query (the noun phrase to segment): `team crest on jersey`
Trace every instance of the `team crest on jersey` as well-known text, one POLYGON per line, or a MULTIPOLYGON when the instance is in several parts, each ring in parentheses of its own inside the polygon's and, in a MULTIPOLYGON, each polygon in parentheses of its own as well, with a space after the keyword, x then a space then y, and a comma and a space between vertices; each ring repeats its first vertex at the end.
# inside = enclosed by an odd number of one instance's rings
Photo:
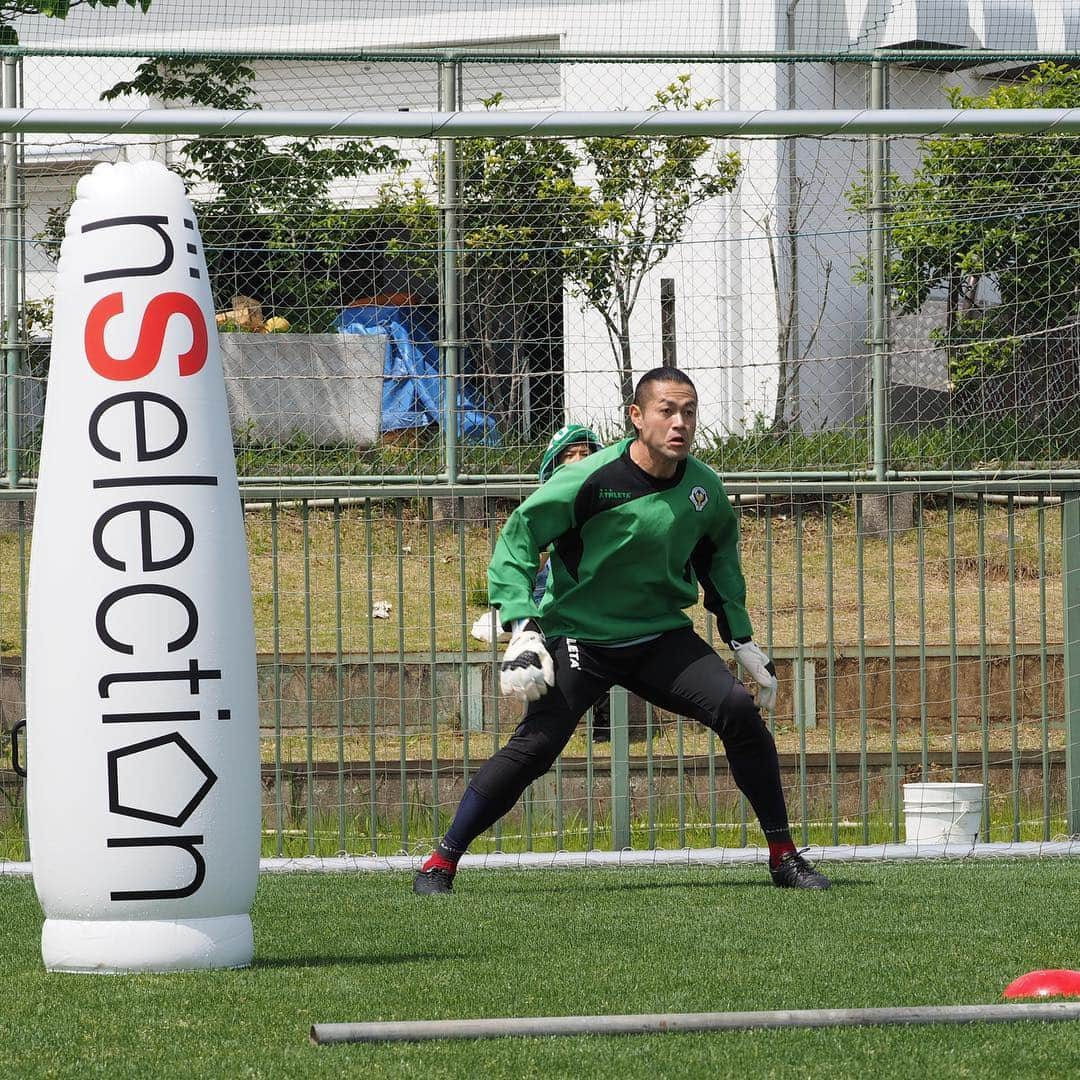
POLYGON ((709 500, 708 494, 703 486, 697 485, 689 492, 689 499, 696 511, 701 512, 705 507, 709 500))

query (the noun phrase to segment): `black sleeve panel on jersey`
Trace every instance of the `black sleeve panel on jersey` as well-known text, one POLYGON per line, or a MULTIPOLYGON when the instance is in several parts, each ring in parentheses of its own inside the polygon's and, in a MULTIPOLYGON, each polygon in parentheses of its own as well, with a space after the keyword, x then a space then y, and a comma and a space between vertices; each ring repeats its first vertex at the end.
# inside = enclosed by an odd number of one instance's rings
POLYGON ((579 528, 575 527, 556 538, 552 546, 575 581, 579 580, 579 569, 584 550, 583 542, 579 528))
POLYGON ((741 568, 738 550, 738 521, 721 486, 714 504, 709 529, 695 547, 690 557, 699 581, 703 588, 706 607, 716 615, 719 633, 729 646, 734 638, 740 640, 752 637, 752 627, 746 607, 746 585, 741 568))
POLYGON ((723 600, 710 573, 712 564, 717 548, 709 536, 703 536, 694 547, 690 561, 704 594, 704 602, 706 609, 714 614, 717 619, 718 630, 723 641, 730 646, 733 636, 724 607, 723 600))

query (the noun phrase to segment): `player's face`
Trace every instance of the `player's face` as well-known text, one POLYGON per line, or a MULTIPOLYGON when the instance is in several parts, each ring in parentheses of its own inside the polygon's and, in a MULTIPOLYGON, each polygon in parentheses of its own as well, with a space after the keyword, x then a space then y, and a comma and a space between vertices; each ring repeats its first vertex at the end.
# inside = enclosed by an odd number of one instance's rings
POLYGON ((642 406, 630 405, 630 418, 637 429, 639 439, 655 459, 675 463, 687 458, 696 430, 698 402, 695 389, 681 383, 658 382, 652 385, 651 392, 642 406))
POLYGON ((562 465, 581 460, 591 455, 592 448, 586 443, 574 443, 561 453, 558 464, 562 465))

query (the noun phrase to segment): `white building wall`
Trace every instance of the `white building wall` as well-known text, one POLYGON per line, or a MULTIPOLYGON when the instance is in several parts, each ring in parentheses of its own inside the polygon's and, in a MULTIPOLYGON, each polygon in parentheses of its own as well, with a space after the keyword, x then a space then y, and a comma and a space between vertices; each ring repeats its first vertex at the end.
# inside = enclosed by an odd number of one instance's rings
MULTIPOLYGON (((140 136, 97 137, 90 135, 37 134, 24 140, 23 182, 27 199, 26 233, 31 239, 44 230, 49 209, 70 203, 76 180, 100 161, 162 159, 161 140, 140 136)), ((122 58, 28 57, 23 61, 23 103, 32 106, 59 108, 102 108, 100 96, 105 89, 133 75, 139 60, 122 58)), ((34 302, 53 297, 56 264, 38 244, 31 244, 26 251, 26 297, 34 302)))

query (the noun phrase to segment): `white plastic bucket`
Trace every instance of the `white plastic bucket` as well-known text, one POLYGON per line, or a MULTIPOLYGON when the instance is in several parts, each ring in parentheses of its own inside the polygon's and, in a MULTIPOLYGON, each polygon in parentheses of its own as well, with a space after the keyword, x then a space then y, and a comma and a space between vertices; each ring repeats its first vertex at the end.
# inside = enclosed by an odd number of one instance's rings
POLYGON ((912 845, 943 845, 971 847, 976 841, 981 823, 984 803, 984 785, 980 783, 913 783, 903 785, 906 843, 912 845))

